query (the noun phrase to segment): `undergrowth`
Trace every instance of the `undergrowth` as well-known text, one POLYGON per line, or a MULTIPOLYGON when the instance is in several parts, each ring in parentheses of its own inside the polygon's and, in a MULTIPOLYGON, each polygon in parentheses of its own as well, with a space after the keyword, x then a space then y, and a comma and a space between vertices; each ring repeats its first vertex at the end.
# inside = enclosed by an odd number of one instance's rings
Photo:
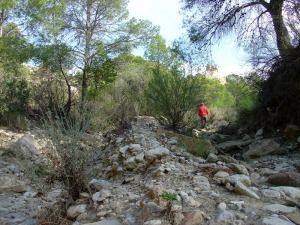
POLYGON ((209 148, 209 144, 206 140, 202 139, 198 139, 189 137, 185 138, 184 138, 179 141, 179 145, 183 147, 188 152, 198 157, 208 158, 207 157, 210 152, 209 148))

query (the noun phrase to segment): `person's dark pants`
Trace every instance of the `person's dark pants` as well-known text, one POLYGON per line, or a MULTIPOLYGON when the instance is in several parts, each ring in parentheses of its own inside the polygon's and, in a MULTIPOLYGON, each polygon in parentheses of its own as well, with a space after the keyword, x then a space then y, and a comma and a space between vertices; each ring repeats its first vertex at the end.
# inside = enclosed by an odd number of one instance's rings
POLYGON ((204 128, 206 128, 207 122, 207 117, 205 116, 201 117, 200 118, 201 126, 202 130, 204 128))

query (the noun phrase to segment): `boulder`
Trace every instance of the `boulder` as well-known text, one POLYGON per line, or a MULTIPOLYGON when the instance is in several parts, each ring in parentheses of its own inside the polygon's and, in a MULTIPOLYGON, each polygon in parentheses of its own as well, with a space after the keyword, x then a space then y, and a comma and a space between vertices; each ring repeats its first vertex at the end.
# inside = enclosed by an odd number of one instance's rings
POLYGON ((214 178, 217 179, 222 179, 230 176, 227 172, 223 171, 218 171, 218 172, 214 174, 214 178))
POLYGON ((250 176, 248 176, 241 174, 236 174, 225 178, 223 181, 224 184, 230 183, 231 185, 236 186, 234 185, 238 182, 240 182, 247 186, 251 186, 251 181, 249 177, 250 176))
POLYGON ((206 162, 211 163, 217 162, 218 160, 218 156, 213 153, 209 153, 209 154, 206 159, 206 162))
POLYGON ((249 145, 249 150, 242 155, 245 160, 248 160, 252 158, 256 158, 276 152, 276 150, 281 146, 272 139, 262 139, 264 140, 259 140, 254 142, 249 145))
POLYGON ((280 192, 275 190, 266 189, 262 189, 264 190, 261 190, 262 195, 268 198, 275 198, 279 199, 281 196, 280 192))
POLYGON ((277 191, 278 191, 285 196, 289 197, 293 199, 297 199, 300 200, 300 191, 299 189, 295 187, 283 186, 280 186, 276 187, 270 187, 270 189, 277 191))
POLYGON ((227 165, 231 170, 237 172, 239 174, 244 174, 248 176, 249 176, 249 173, 245 166, 243 165, 238 164, 234 163, 231 163, 227 165))
POLYGON ((223 142, 230 141, 234 138, 233 137, 229 135, 225 135, 216 133, 214 134, 213 134, 209 137, 209 141, 210 140, 215 143, 218 144, 223 142))
POLYGON ((292 172, 287 172, 283 173, 278 173, 270 176, 267 181, 269 183, 278 186, 287 186, 300 187, 300 173, 292 172))
POLYGON ((128 151, 131 153, 140 153, 142 150, 142 146, 141 148, 140 144, 130 144, 128 148, 128 151))
POLYGON ((263 208, 263 210, 269 211, 273 213, 279 214, 284 213, 293 213, 297 211, 297 208, 295 207, 291 207, 279 204, 270 204, 272 205, 268 205, 263 208))
POLYGON ((264 129, 262 128, 258 130, 257 131, 255 135, 255 138, 262 137, 264 133, 264 129))
POLYGON ((182 205, 185 207, 198 207, 202 204, 201 203, 195 200, 190 196, 186 193, 182 191, 179 194, 182 200, 182 205))
POLYGON ((300 224, 300 213, 291 213, 293 214, 289 214, 287 215, 288 219, 289 219, 295 223, 298 224, 300 224))
POLYGON ((279 216, 275 214, 276 215, 272 215, 270 216, 264 217, 260 219, 256 222, 256 225, 296 225, 289 220, 289 219, 284 216, 279 216))
POLYGON ((79 204, 81 205, 74 205, 70 206, 67 210, 67 217, 70 219, 74 219, 78 217, 79 215, 87 212, 87 205, 83 204, 79 204))
POLYGON ((218 155, 218 160, 219 160, 226 163, 238 163, 236 164, 240 163, 234 158, 228 155, 218 155))
POLYGON ((299 127, 295 125, 290 124, 286 126, 283 132, 284 132, 284 136, 288 139, 296 139, 300 132, 300 128, 299 127))
POLYGON ((234 141, 229 141, 218 144, 215 146, 217 150, 220 150, 224 152, 225 153, 229 153, 227 152, 233 151, 242 150, 244 146, 245 147, 252 143, 253 141, 254 140, 249 140, 245 141, 241 140, 238 140, 234 141))
POLYGON ((185 218, 183 214, 184 213, 179 212, 175 211, 177 212, 173 212, 173 225, 181 225, 184 218, 185 218))
POLYGON ((3 176, 1 177, 0 178, 0 193, 5 192, 26 192, 28 188, 25 183, 26 182, 21 181, 14 177, 8 176, 3 176))
POLYGON ((239 194, 244 195, 258 199, 260 199, 258 195, 253 191, 247 187, 242 183, 240 182, 238 182, 235 184, 234 191, 239 194))
POLYGON ((27 134, 23 136, 9 147, 14 150, 15 150, 17 156, 19 156, 23 158, 29 159, 32 157, 40 154, 40 152, 38 149, 38 145, 35 140, 33 136, 27 134))
POLYGON ((168 149, 161 146, 156 148, 155 148, 145 152, 145 158, 149 163, 150 161, 150 163, 163 156, 164 156, 168 155, 170 151, 168 149))
POLYGON ((211 187, 209 181, 206 177, 198 175, 194 177, 193 180, 193 185, 203 191, 210 191, 211 189, 211 187))

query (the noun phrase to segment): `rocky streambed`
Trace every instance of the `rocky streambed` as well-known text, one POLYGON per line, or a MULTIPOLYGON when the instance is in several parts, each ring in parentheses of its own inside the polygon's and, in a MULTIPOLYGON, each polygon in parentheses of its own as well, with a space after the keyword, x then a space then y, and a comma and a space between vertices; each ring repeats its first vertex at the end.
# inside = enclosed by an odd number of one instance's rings
POLYGON ((22 156, 33 164, 42 165, 47 162, 47 150, 52 145, 44 131, 34 130, 23 133, 15 133, 1 128, 0 132, 1 147, 0 156, 0 224, 7 225, 63 224, 86 225, 149 225, 172 224, 176 225, 225 224, 287 225, 300 224, 299 204, 300 196, 300 175, 297 169, 300 160, 299 143, 295 140, 283 143, 279 137, 264 139, 262 131, 254 135, 244 135, 238 141, 231 136, 202 131, 198 131, 194 138, 190 138, 191 142, 200 138, 208 144, 211 153, 205 159, 189 153, 179 136, 169 131, 161 129, 153 117, 138 117, 131 124, 131 128, 120 132, 111 132, 104 135, 96 134, 94 146, 97 151, 97 160, 88 168, 93 172, 89 180, 89 191, 80 193, 80 198, 74 202, 69 199, 62 185, 55 181, 42 192, 37 188, 39 180, 33 180, 26 176, 27 172, 17 158, 6 154, 7 150, 22 152, 22 156), (68 220, 56 215, 62 211, 68 220), (50 223, 51 216, 56 217, 55 223, 50 223))

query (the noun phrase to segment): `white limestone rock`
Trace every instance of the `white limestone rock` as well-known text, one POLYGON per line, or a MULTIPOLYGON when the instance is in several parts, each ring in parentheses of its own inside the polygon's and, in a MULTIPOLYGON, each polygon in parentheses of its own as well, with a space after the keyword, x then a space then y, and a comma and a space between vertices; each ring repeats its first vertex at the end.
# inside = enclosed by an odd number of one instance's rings
POLYGON ((282 213, 292 213, 297 211, 297 208, 295 207, 291 207, 279 204, 270 204, 272 205, 268 205, 263 208, 263 210, 269 211, 277 214, 282 213))
POLYGON ((268 189, 265 189, 261 190, 262 195, 269 198, 275 198, 279 199, 281 196, 280 192, 275 190, 268 189))
POLYGON ((133 157, 131 157, 124 161, 124 162, 123 166, 129 170, 131 170, 135 168, 136 168, 137 165, 136 158, 134 155, 133 157))
POLYGON ((98 179, 92 179, 89 183, 89 184, 93 189, 97 190, 106 189, 110 189, 112 188, 112 184, 108 181, 102 179, 96 180, 98 179))
POLYGON ((279 216, 275 214, 276 215, 272 215, 270 216, 264 217, 260 219, 256 222, 256 225, 296 225, 289 220, 289 219, 284 216, 279 216))
POLYGON ((293 199, 298 199, 299 201, 300 197, 300 192, 299 188, 286 186, 279 186, 277 187, 270 187, 270 189, 277 191, 278 191, 284 196, 285 196, 289 197, 293 199))
POLYGON ((142 225, 162 225, 162 221, 160 220, 149 220, 151 221, 147 221, 142 225))
POLYGON ((87 205, 83 204, 79 204, 81 205, 74 205, 70 206, 67 210, 67 217, 70 219, 74 219, 78 217, 79 215, 87 212, 87 205))
POLYGON ((203 191, 210 191, 211 189, 211 187, 209 181, 206 177, 202 176, 198 176, 200 175, 196 176, 193 179, 193 185, 198 188, 199 188, 203 191))
POLYGON ((24 136, 23 136, 18 140, 10 146, 10 148, 15 150, 17 156, 23 157, 24 158, 29 159, 40 154, 39 146, 32 135, 25 134, 24 136))
POLYGON ((248 176, 241 174, 234 174, 236 175, 232 175, 224 179, 223 182, 226 186, 227 183, 229 183, 234 186, 237 182, 240 182, 247 186, 251 186, 251 181, 249 177, 250 176, 248 176))
POLYGON ((243 175, 249 176, 249 173, 245 166, 240 164, 232 163, 227 164, 227 166, 232 170, 240 174, 245 174, 243 175))
POLYGON ((197 201, 196 201, 190 196, 186 193, 182 191, 181 190, 179 194, 182 200, 183 204, 183 206, 188 207, 198 207, 202 204, 200 203, 197 201))
POLYGON ((244 195, 251 197, 253 197, 257 199, 260 199, 258 195, 253 191, 242 183, 240 182, 238 182, 235 184, 234 191, 235 192, 239 194, 244 195))
POLYGON ((25 182, 17 179, 16 177, 12 176, 3 176, 1 177, 0 178, 0 193, 5 192, 26 192, 28 189, 28 187, 25 182))
POLYGON ((168 155, 171 152, 166 148, 161 146, 156 148, 155 148, 145 152, 145 158, 148 162, 152 162, 156 159, 161 157, 164 156, 168 155))

